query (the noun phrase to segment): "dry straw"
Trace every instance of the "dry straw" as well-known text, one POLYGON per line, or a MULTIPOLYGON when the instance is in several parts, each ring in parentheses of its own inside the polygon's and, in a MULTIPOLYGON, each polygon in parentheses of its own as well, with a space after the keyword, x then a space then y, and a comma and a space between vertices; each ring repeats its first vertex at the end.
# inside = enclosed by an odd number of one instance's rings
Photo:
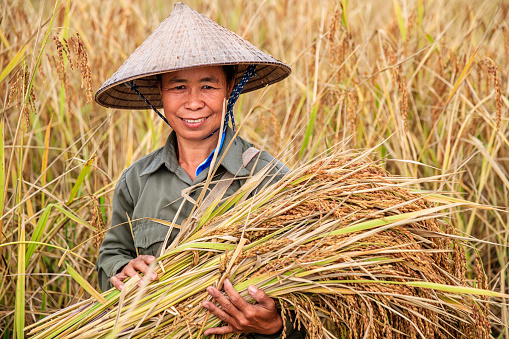
MULTIPOLYGON (((233 196, 197 215, 181 228, 182 242, 170 246, 168 251, 158 259, 161 267, 155 266, 159 280, 137 287, 137 279, 127 282, 122 292, 111 290, 101 294, 109 302, 102 304, 93 299, 86 300, 54 314, 27 328, 27 336, 34 338, 104 338, 116 336, 123 338, 188 338, 197 336, 203 329, 220 325, 220 320, 207 314, 200 304, 208 298, 205 288, 211 285, 219 286, 228 277, 242 296, 252 303, 246 288, 252 283, 277 300, 283 318, 292 320, 296 327, 305 328, 310 338, 489 338, 490 321, 497 321, 488 311, 489 297, 509 297, 486 289, 486 278, 482 270, 478 269, 477 289, 465 282, 465 241, 445 219, 450 209, 460 206, 480 207, 465 201, 407 188, 424 180, 390 176, 381 166, 367 158, 367 153, 343 152, 321 158, 294 170, 281 181, 251 198, 239 203, 261 179, 255 176, 233 196)), ((442 180, 437 177, 425 180, 442 180)))

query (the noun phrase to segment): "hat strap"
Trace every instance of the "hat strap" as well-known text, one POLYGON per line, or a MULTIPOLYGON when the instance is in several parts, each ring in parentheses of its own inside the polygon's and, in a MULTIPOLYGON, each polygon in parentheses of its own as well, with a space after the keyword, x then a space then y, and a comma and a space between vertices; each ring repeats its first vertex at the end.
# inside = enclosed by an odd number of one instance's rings
POLYGON ((167 125, 171 127, 171 126, 163 114, 160 113, 145 97, 138 89, 137 84, 136 86, 135 80, 133 80, 125 83, 123 84, 125 85, 140 96, 150 108, 152 108, 158 115, 167 125))
POLYGON ((227 112, 225 118, 225 122, 224 126, 225 130, 228 125, 229 117, 231 118, 233 132, 236 133, 235 120, 234 122, 233 108, 241 93, 247 83, 252 76, 257 77, 256 71, 256 64, 250 64, 244 73, 242 78, 232 92, 229 98, 227 106, 227 112))
MULTIPOLYGON (((244 73, 240 81, 234 89, 230 95, 227 105, 227 110, 225 116, 225 121, 224 125, 223 134, 224 134, 228 126, 229 121, 230 117, 232 122, 232 128, 235 134, 236 130, 233 112, 233 108, 241 93, 247 83, 251 77, 257 77, 256 70, 256 64, 250 64, 244 73)), ((206 139, 214 135, 219 129, 218 128, 208 136, 204 139, 206 139)))

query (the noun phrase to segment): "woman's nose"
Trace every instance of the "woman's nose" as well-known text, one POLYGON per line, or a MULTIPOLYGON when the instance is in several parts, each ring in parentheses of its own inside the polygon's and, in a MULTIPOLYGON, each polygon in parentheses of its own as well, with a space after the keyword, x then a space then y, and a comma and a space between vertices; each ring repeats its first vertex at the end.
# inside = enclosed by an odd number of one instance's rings
POLYGON ((201 97, 199 90, 191 90, 188 95, 188 97, 186 103, 185 108, 191 110, 196 110, 200 109, 204 107, 204 102, 201 97))

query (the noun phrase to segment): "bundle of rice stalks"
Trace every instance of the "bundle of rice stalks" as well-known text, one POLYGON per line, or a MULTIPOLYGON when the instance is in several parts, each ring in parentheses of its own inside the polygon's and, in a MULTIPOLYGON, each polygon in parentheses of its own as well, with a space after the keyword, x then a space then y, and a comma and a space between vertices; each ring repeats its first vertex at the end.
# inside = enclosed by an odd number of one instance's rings
POLYGON ((121 291, 111 290, 94 299, 86 300, 50 316, 27 329, 27 334, 34 338, 101 338, 105 337, 138 338, 188 338, 200 336, 204 329, 221 325, 220 321, 200 305, 210 298, 205 288, 211 285, 220 287, 225 278, 229 278, 238 292, 249 302, 254 302, 246 290, 249 285, 255 285, 275 299, 284 319, 291 317, 296 326, 305 328, 310 338, 489 338, 491 317, 487 307, 489 297, 508 297, 487 289, 484 273, 479 269, 478 288, 471 287, 465 280, 465 244, 445 218, 452 207, 469 206, 468 202, 406 188, 420 180, 392 177, 377 164, 367 159, 365 154, 356 155, 341 153, 314 162, 293 171, 282 180, 249 199, 244 200, 260 180, 259 175, 250 179, 236 195, 222 201, 216 201, 207 209, 190 217, 177 238, 160 258, 155 268, 160 278, 150 283, 144 279, 140 288, 136 279, 131 279, 121 291))

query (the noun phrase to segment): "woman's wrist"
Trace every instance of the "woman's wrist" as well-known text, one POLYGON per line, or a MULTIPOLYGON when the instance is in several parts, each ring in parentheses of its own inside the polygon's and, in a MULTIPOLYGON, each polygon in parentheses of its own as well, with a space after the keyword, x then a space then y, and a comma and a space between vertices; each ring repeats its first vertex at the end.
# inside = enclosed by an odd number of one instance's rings
POLYGON ((270 334, 271 335, 275 335, 280 334, 278 335, 282 334, 283 330, 284 330, 284 326, 283 321, 280 315, 278 314, 276 322, 278 325, 279 326, 275 326, 276 331, 275 332, 270 334))

